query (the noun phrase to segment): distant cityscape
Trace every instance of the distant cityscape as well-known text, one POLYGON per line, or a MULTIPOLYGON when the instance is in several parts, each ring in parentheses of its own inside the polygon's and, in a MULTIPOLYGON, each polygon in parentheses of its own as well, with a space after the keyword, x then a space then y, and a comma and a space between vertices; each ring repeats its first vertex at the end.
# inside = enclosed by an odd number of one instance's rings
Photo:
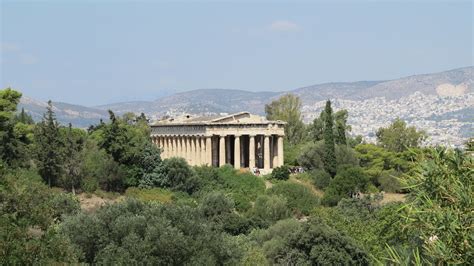
MULTIPOLYGON (((360 101, 335 99, 331 101, 335 110, 344 109, 348 110, 349 114, 348 124, 352 126, 352 134, 357 135, 362 135, 367 142, 374 143, 376 142, 375 132, 381 127, 387 127, 394 119, 398 117, 406 121, 408 125, 413 126, 419 129, 425 130, 428 136, 425 142, 426 145, 440 145, 454 147, 459 147, 463 145, 468 138, 474 136, 474 93, 471 93, 455 97, 442 97, 435 95, 428 95, 418 92, 416 92, 411 95, 394 100, 388 100, 383 97, 372 98, 360 101)), ((323 110, 325 102, 319 101, 312 105, 304 105, 302 111, 305 122, 310 123, 323 110)))

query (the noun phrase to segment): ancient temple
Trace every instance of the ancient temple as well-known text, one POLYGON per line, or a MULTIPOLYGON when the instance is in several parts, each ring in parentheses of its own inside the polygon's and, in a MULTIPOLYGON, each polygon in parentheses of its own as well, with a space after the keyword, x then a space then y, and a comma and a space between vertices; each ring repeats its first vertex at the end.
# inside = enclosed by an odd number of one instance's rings
POLYGON ((283 150, 284 128, 285 122, 279 121, 270 121, 262 117, 245 112, 215 117, 196 117, 188 116, 164 119, 151 125, 151 136, 154 143, 162 149, 162 158, 179 157, 185 158, 190 165, 208 165, 217 167, 227 164, 233 165, 236 169, 243 168, 256 168, 263 169, 268 171, 283 164, 283 150))

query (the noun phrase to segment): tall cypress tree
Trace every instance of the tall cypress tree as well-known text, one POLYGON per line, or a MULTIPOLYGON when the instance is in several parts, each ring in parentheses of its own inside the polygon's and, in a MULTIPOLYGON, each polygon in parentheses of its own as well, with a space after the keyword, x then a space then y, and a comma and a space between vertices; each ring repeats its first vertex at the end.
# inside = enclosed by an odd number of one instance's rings
POLYGON ((61 152, 61 149, 63 145, 59 131, 59 126, 53 111, 52 102, 48 100, 47 112, 44 114, 43 119, 36 127, 35 132, 36 155, 38 163, 39 172, 43 179, 47 182, 50 187, 56 184, 62 172, 62 164, 63 160, 61 152))
POLYGON ((334 124, 331 104, 330 100, 328 100, 325 107, 324 126, 324 147, 325 152, 323 158, 324 167, 327 172, 333 177, 335 176, 336 172, 336 164, 337 166, 335 151, 335 143, 333 129, 333 124, 334 124))

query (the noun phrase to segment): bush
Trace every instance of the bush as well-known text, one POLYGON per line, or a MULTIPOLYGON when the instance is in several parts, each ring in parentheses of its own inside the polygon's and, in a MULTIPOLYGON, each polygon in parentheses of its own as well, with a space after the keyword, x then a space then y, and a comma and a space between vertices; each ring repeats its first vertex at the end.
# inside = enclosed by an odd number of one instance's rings
POLYGON ((324 168, 324 164, 322 158, 323 158, 324 150, 324 143, 321 141, 318 142, 309 144, 305 147, 299 155, 297 161, 298 159, 298 164, 304 167, 304 168, 312 170, 313 169, 322 169, 324 168))
POLYGON ((53 216, 55 219, 62 220, 64 215, 72 215, 76 214, 80 212, 80 203, 78 198, 74 195, 70 193, 53 193, 53 194, 48 205, 53 209, 55 213, 54 212, 53 216))
POLYGON ((221 192, 211 192, 205 196, 199 208, 203 216, 208 219, 212 227, 219 231, 224 231, 232 235, 244 234, 248 232, 250 228, 249 220, 245 218, 234 212, 235 207, 234 203, 232 199, 221 192))
POLYGON ((125 187, 125 179, 127 175, 127 170, 124 166, 120 165, 108 154, 104 150, 100 150, 95 142, 89 139, 86 143, 81 155, 81 164, 80 166, 84 179, 81 185, 83 190, 87 192, 93 192, 99 187, 104 190, 109 191, 123 191, 125 187))
POLYGON ((290 217, 291 215, 289 208, 288 209, 287 199, 281 196, 277 195, 260 195, 256 200, 254 207, 252 211, 252 218, 257 219, 266 226, 270 225, 280 220, 285 219, 290 217))
POLYGON ((193 264, 214 265, 219 263, 226 264, 235 264, 239 261, 241 252, 235 244, 220 231, 213 230, 199 210, 187 206, 162 204, 149 204, 134 200, 128 200, 124 202, 106 206, 91 214, 80 214, 66 219, 61 225, 60 229, 71 241, 83 255, 79 262, 116 265, 142 264, 159 265, 182 265, 193 264))
POLYGON ((394 176, 395 172, 387 172, 389 173, 384 172, 381 176, 379 176, 377 180, 380 185, 380 189, 387 192, 399 192, 403 189, 402 188, 401 184, 396 176, 394 176))
POLYGON ((326 190, 322 200, 322 204, 330 206, 335 206, 343 198, 350 198, 353 193, 362 192, 366 191, 366 189, 368 182, 368 178, 360 167, 342 167, 338 169, 337 174, 330 184, 326 190))
POLYGON ((341 234, 321 221, 316 219, 312 219, 304 224, 293 220, 284 220, 280 221, 266 230, 257 231, 251 235, 263 249, 268 259, 278 265, 369 265, 369 255, 356 244, 354 240, 341 234))
POLYGON ((202 214, 206 217, 214 217, 229 214, 233 212, 235 206, 233 200, 227 197, 221 192, 211 192, 205 196, 202 202, 201 207, 202 214))
POLYGON ((88 193, 92 193, 98 189, 99 185, 98 180, 94 178, 90 177, 86 177, 88 178, 84 178, 82 181, 81 187, 84 192, 88 193))
POLYGON ((266 192, 270 195, 279 195, 287 199, 288 206, 293 213, 297 215, 308 215, 313 208, 319 204, 319 198, 315 195, 312 192, 309 188, 301 184, 294 183, 289 181, 285 181, 275 185, 266 192))
POLYGON ((313 178, 313 182, 316 187, 322 190, 325 190, 328 185, 329 187, 329 185, 331 181, 331 176, 326 171, 322 170, 314 170, 310 172, 310 173, 313 178))
POLYGON ((278 167, 274 168, 271 174, 271 176, 273 179, 280 180, 288 180, 290 175, 289 168, 286 166, 285 165, 278 167))
POLYGON ((164 188, 168 188, 179 191, 185 192, 191 194, 196 191, 197 191, 200 185, 199 180, 192 168, 188 164, 183 158, 174 157, 174 158, 167 159, 163 160, 161 166, 156 168, 153 172, 144 175, 143 179, 140 182, 140 187, 145 188, 160 187, 164 188))
POLYGON ((34 171, 16 170, 0 177, 0 265, 45 265, 77 261, 77 254, 67 238, 59 234, 56 230, 55 221, 64 215, 78 212, 78 203, 72 195, 54 191, 46 186, 39 175, 34 171))
POLYGON ((251 206, 251 202, 255 201, 257 197, 265 192, 265 183, 261 178, 257 177, 250 173, 240 173, 231 167, 227 166, 218 169, 220 178, 221 178, 223 183, 222 186, 225 192, 229 192, 229 194, 234 200, 236 207, 238 211, 244 211, 248 210, 251 206))

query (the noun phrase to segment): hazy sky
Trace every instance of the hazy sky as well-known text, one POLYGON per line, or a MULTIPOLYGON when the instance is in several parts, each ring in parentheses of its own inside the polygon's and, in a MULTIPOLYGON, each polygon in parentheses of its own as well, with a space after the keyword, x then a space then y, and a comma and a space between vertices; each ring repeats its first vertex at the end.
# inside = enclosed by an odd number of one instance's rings
POLYGON ((143 1, 136 3, 121 1, 41 1, 31 2, 1 0, 1 70, 0 85, 21 90, 25 95, 44 100, 49 99, 91 106, 119 101, 152 100, 163 94, 201 88, 220 88, 254 90, 287 90, 324 82, 391 79, 414 74, 435 72, 473 65, 473 7, 470 1, 431 2, 427 1, 379 3, 364 1, 278 3, 264 2, 213 2, 174 3, 143 1))

